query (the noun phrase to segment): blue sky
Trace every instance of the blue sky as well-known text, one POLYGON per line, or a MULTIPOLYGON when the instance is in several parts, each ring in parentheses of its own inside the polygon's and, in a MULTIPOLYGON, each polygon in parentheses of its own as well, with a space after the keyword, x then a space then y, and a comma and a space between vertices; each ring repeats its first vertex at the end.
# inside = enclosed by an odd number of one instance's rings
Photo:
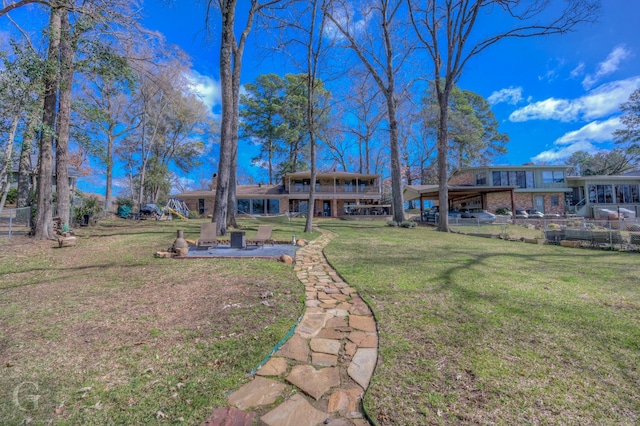
MULTIPOLYGON (((580 25, 574 32, 565 35, 501 41, 469 62, 459 83, 461 88, 477 92, 489 100, 500 124, 500 130, 509 134, 508 154, 495 160, 500 164, 521 164, 527 162, 562 163, 575 150, 595 151, 613 147, 611 133, 618 127, 619 105, 627 100, 631 92, 640 87, 640 31, 637 26, 640 15, 640 0, 603 0, 601 13, 597 23, 580 25)), ((212 39, 208 41, 205 30, 203 2, 184 1, 146 0, 144 10, 146 27, 163 33, 168 42, 178 45, 192 57, 192 77, 194 84, 214 113, 220 112, 220 94, 218 80, 218 47, 215 41, 219 32, 217 19, 213 21, 212 39)), ((285 66, 276 58, 264 58, 260 44, 265 38, 254 29, 245 52, 242 83, 251 82, 260 74, 270 72, 281 74, 299 71, 285 66)), ((217 146, 211 161, 186 177, 195 182, 210 175, 216 168, 217 146)), ((240 149, 240 168, 251 173, 250 160, 256 148, 245 146, 240 149)), ((85 183, 85 189, 101 189, 104 177, 97 175, 85 183)), ((243 21, 245 15, 241 11, 237 20, 243 21)), ((5 25, 4 21, 0 27, 1 36, 5 25)))
MULTIPOLYGON (((631 92, 640 87, 640 32, 638 28, 640 1, 618 0, 605 0, 597 23, 580 25, 574 32, 565 35, 506 40, 493 46, 469 62, 459 83, 459 87, 480 93, 491 102, 502 132, 510 134, 511 141, 508 145, 508 153, 495 162, 503 164, 520 164, 532 161, 538 163, 562 163, 573 151, 582 150, 592 152, 613 147, 611 134, 619 125, 619 105, 627 100, 631 92)), ((169 42, 178 44, 192 56, 195 75, 214 110, 219 104, 217 46, 205 43, 203 27, 203 10, 196 5, 167 7, 160 1, 147 3, 147 26, 164 33, 169 42)), ((258 74, 268 72, 295 72, 269 60, 260 60, 258 43, 254 39, 248 45, 243 68, 243 83, 253 81, 258 74)))

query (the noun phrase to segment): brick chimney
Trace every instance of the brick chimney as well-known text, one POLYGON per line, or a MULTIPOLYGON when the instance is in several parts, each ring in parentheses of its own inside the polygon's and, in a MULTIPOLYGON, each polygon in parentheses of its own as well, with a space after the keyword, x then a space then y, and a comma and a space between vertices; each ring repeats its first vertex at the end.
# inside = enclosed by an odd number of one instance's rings
POLYGON ((211 190, 216 190, 218 177, 217 173, 213 173, 212 175, 211 190))

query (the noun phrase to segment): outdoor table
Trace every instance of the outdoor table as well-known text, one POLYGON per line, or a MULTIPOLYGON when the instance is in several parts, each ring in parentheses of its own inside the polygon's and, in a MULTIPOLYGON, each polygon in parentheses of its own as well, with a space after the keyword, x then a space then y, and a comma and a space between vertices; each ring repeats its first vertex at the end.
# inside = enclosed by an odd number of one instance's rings
POLYGON ((245 232, 243 231, 232 231, 230 234, 230 247, 239 249, 246 248, 246 241, 245 232))

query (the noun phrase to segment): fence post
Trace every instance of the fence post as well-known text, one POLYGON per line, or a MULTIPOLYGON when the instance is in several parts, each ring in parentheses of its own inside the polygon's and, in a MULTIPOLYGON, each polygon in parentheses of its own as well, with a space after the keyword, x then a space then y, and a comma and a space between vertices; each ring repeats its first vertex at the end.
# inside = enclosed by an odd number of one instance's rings
POLYGON ((8 239, 11 239, 12 231, 12 221, 13 211, 10 210, 9 213, 9 222, 8 235, 8 239))

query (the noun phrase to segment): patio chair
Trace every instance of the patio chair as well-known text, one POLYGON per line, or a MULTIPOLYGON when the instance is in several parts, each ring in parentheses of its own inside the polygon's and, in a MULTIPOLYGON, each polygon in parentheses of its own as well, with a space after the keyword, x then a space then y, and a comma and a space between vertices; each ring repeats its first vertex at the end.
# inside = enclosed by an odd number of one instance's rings
POLYGON ((216 233, 216 222, 206 222, 201 224, 200 237, 197 241, 197 245, 198 247, 202 246, 213 247, 217 246, 218 243, 216 233))
POLYGON ((272 226, 268 225, 259 225, 256 237, 248 239, 246 242, 264 246, 264 243, 267 241, 271 242, 272 246, 274 243, 271 237, 272 230, 272 226))

